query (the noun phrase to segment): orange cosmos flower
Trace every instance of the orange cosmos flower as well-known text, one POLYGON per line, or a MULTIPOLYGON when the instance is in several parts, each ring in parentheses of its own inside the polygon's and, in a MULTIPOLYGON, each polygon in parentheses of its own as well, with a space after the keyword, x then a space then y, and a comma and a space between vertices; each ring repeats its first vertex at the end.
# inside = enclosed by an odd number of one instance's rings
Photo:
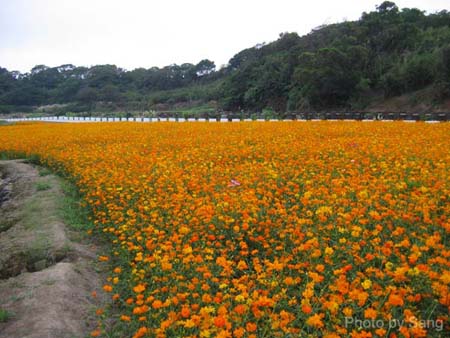
POLYGON ((324 324, 322 320, 323 316, 323 314, 314 314, 307 319, 306 324, 313 327, 320 328, 324 327, 324 324))
POLYGON ((131 321, 131 317, 129 316, 123 315, 119 318, 123 321, 128 321, 126 322, 131 321))
POLYGON ((222 316, 216 316, 218 317, 214 317, 214 325, 219 328, 221 328, 225 326, 226 322, 225 318, 222 316))
POLYGON ((364 312, 364 317, 368 319, 376 319, 377 315, 377 313, 375 309, 368 307, 370 308, 367 308, 364 312))
POLYGON ((257 329, 257 325, 255 323, 251 322, 247 322, 246 325, 246 331, 249 332, 255 332, 257 329))
POLYGON ((237 338, 240 338, 244 337, 245 333, 245 332, 244 328, 240 327, 238 328, 236 328, 233 332, 233 336, 237 338))
POLYGON ((139 328, 137 332, 133 335, 133 338, 139 338, 143 337, 147 334, 148 330, 146 327, 143 327, 139 328))
POLYGON ((403 298, 399 295, 390 293, 392 294, 389 295, 388 302, 389 304, 393 306, 403 306, 404 304, 403 298))
POLYGON ((92 331, 90 335, 93 337, 97 337, 101 335, 101 330, 97 329, 93 331, 92 331))
POLYGON ((184 318, 189 318, 190 316, 190 310, 188 306, 183 306, 181 312, 181 316, 184 318))
POLYGON ((234 313, 235 312, 240 315, 243 315, 247 310, 245 305, 241 304, 237 305, 234 309, 234 313))

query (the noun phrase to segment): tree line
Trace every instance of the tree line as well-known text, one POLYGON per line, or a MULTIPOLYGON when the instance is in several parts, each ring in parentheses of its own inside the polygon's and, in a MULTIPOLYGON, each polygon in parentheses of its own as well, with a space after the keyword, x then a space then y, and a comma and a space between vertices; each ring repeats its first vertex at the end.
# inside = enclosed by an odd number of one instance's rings
POLYGON ((213 80, 216 75, 214 62, 208 60, 203 60, 195 65, 188 63, 180 65, 170 65, 163 68, 154 67, 149 69, 139 68, 131 71, 127 71, 114 65, 98 65, 91 67, 78 67, 71 64, 67 64, 56 67, 48 67, 44 65, 37 65, 28 73, 10 72, 4 68, 0 68, 0 106, 3 111, 13 110, 23 110, 27 111, 36 106, 59 104, 69 104, 68 110, 77 111, 89 111, 99 109, 107 110, 126 109, 145 110, 158 101, 149 101, 149 94, 188 86, 205 84, 213 80))
POLYGON ((159 104, 174 105, 180 103, 204 105, 209 102, 218 109, 229 111, 260 112, 266 109, 276 112, 341 109, 365 109, 375 97, 389 98, 428 88, 433 100, 440 102, 450 97, 450 13, 445 10, 427 15, 424 11, 414 8, 399 9, 395 3, 386 1, 376 7, 375 11, 364 13, 358 21, 338 23, 316 28, 306 35, 301 37, 294 33, 282 33, 277 41, 266 44, 260 44, 237 53, 224 68, 217 69, 213 61, 203 60, 197 64, 170 65, 162 68, 138 69, 127 71, 114 65, 101 65, 90 67, 78 67, 69 64, 56 67, 36 66, 28 73, 24 74, 0 68, 0 113, 32 110, 39 106, 57 104, 71 111, 131 110, 140 111, 156 108, 159 104))

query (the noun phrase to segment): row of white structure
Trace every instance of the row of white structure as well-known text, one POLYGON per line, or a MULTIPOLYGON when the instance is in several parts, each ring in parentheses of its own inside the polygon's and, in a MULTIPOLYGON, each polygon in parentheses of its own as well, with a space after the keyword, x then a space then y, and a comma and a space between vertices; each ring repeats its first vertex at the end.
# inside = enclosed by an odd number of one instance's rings
MULTIPOLYGON (((3 119, 9 122, 34 121, 62 123, 81 123, 104 122, 243 122, 241 121, 248 122, 255 121, 259 122, 276 121, 298 121, 302 122, 311 121, 350 121, 355 122, 359 120, 347 119, 340 120, 336 119, 331 119, 323 120, 319 119, 303 120, 302 119, 296 120, 287 119, 283 120, 273 119, 268 120, 262 119, 258 119, 254 120, 250 119, 232 119, 230 120, 226 118, 214 119, 196 118, 164 118, 132 117, 128 118, 124 117, 73 117, 61 116, 59 117, 54 116, 50 117, 39 117, 15 118, 3 119)), ((425 123, 438 123, 442 121, 430 120, 432 121, 425 121, 425 123)), ((361 122, 372 122, 377 121, 372 119, 365 119, 361 122)), ((415 120, 401 120, 404 122, 419 122, 415 120)), ((391 122, 395 120, 380 120, 380 122, 391 122)))

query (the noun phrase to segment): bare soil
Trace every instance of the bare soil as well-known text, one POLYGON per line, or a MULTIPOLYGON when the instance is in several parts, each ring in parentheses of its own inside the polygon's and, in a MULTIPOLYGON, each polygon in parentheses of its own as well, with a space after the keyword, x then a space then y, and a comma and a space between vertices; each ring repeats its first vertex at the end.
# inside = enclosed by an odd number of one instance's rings
POLYGON ((67 226, 58 210, 61 206, 60 201, 65 198, 59 177, 47 173, 43 175, 39 173, 39 168, 19 159, 14 161, 0 161, 0 310, 8 314, 7 319, 0 321, 0 338, 31 338, 56 337, 60 338, 87 337, 91 331, 95 329, 95 309, 105 301, 100 297, 92 298, 92 292, 102 295, 101 288, 103 276, 97 263, 98 247, 86 239, 80 239, 80 234, 67 226))

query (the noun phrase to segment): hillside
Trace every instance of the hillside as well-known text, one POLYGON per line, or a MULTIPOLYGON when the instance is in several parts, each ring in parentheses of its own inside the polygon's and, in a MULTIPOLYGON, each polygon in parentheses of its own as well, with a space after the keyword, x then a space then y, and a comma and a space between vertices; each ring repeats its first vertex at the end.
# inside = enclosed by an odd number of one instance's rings
POLYGON ((163 111, 172 110, 207 114, 219 110, 252 114, 264 111, 276 113, 318 110, 407 110, 414 109, 419 111, 448 110, 450 94, 450 13, 446 10, 428 15, 419 9, 411 8, 399 9, 393 2, 385 1, 372 12, 362 14, 358 21, 338 23, 315 28, 309 34, 300 37, 295 33, 282 33, 277 41, 266 44, 260 44, 237 53, 224 68, 217 70, 213 61, 204 60, 196 64, 169 65, 163 68, 138 69, 127 71, 114 65, 99 65, 88 68, 66 65, 51 68, 39 64, 28 73, 24 74, 0 68, 0 113, 23 112, 35 111, 38 107, 49 106, 46 110, 55 113, 90 111, 101 112, 115 111, 138 112, 153 110, 163 111))

